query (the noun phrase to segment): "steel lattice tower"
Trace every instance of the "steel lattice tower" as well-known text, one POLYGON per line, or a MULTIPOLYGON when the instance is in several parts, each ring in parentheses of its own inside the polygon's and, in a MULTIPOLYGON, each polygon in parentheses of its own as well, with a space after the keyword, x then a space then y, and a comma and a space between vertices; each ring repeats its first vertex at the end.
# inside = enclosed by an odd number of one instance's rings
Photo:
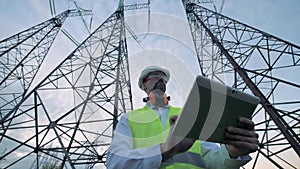
POLYGON ((260 148, 254 160, 253 168, 258 167, 258 159, 262 158, 266 159, 273 164, 273 167, 282 168, 297 168, 297 164, 290 163, 290 160, 299 158, 300 154, 299 120, 300 110, 299 108, 300 104, 299 98, 300 86, 294 78, 287 78, 283 72, 289 72, 299 70, 300 60, 300 47, 242 23, 234 20, 202 7, 196 1, 187 1, 183 0, 184 6, 186 11, 197 53, 199 63, 202 75, 207 76, 221 82, 247 92, 252 93, 260 98, 261 102, 253 118, 256 123, 256 129, 260 136, 260 148), (282 99, 285 90, 289 90, 292 94, 284 97, 287 99, 282 99))
POLYGON ((103 163, 105 158, 106 149, 110 142, 113 127, 117 122, 116 120, 121 112, 125 112, 132 109, 129 81, 128 62, 123 10, 119 8, 81 44, 58 66, 30 92, 9 112, 9 116, 2 120, 1 124, 5 126, 5 130, 1 129, 1 145, 9 145, 1 156, 1 160, 6 159, 9 161, 4 168, 14 167, 24 161, 28 164, 32 164, 32 167, 43 167, 45 159, 53 161, 58 164, 71 168, 75 168, 81 165, 92 167, 97 163, 103 163), (23 151, 28 152, 18 159, 12 159, 13 153, 18 151, 23 151), (15 135, 13 131, 25 134, 21 136, 15 135), (68 101, 64 98, 70 98, 68 101))
MULTIPOLYGON (((16 106, 20 102, 27 92, 32 82, 50 48, 63 23, 68 16, 79 16, 79 10, 68 10, 53 18, 19 33, 1 41, 0 45, 0 113, 1 111, 0 118, 1 121, 9 115, 8 112, 16 106)), ((85 12, 85 14, 89 14, 91 12, 85 12)))
MULTIPOLYGON (((6 146, 0 157, 0 162, 4 164, 4 168, 13 168, 19 165, 28 168, 41 168, 50 161, 58 166, 63 166, 67 168, 91 168, 104 165, 107 151, 118 117, 123 113, 132 109, 132 103, 127 49, 124 18, 124 9, 138 9, 137 5, 122 6, 123 1, 121 0, 118 9, 83 42, 60 64, 35 87, 31 91, 27 91, 43 59, 32 55, 27 62, 19 57, 9 57, 4 54, 0 55, 0 62, 7 63, 2 61, 3 55, 7 56, 5 60, 15 59, 10 71, 1 70, 1 88, 5 89, 2 85, 14 82, 20 83, 20 90, 14 92, 14 97, 17 92, 19 99, 11 102, 8 107, 1 109, 1 113, 5 111, 1 118, 0 147, 6 146), (37 59, 35 66, 28 73, 23 73, 24 63, 31 63, 31 59, 37 59), (14 159, 17 152, 27 152, 14 159), (9 78, 4 79, 11 71, 9 78), (16 63, 22 59, 22 63, 16 63)), ((295 71, 299 67, 300 57, 300 47, 244 24, 204 8, 200 6, 198 1, 183 1, 194 42, 202 75, 209 77, 260 97, 262 101, 255 113, 253 118, 257 125, 256 129, 260 136, 261 145, 259 150, 255 155, 250 168, 258 168, 260 159, 268 160, 275 168, 296 168, 297 166, 289 161, 292 156, 299 159, 299 100, 297 96, 300 87, 297 82, 283 76, 281 72, 295 71), (288 90, 295 95, 288 95, 281 99, 281 94, 283 90, 288 90), (287 151, 288 157, 284 156, 287 151)), ((1 47, 1 54, 9 49, 14 50, 22 56, 30 55, 18 49, 15 41, 11 45, 6 42, 1 47)), ((47 41, 48 48, 39 54, 45 57, 58 30, 51 29, 45 37, 53 39, 47 41)), ((39 46, 41 40, 32 41, 32 50, 39 46)), ((35 38, 32 34, 26 33, 26 38, 35 38)), ((142 6, 149 7, 146 3, 142 6)), ((4 97, 3 90, 0 94, 4 97)))

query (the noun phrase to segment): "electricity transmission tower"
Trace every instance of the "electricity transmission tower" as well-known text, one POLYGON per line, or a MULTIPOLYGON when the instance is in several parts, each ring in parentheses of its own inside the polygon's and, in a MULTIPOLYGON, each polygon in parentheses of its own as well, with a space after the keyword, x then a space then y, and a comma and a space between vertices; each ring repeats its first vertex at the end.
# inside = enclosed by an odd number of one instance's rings
POLYGON ((1 111, 0 119, 1 121, 9 115, 8 112, 15 107, 26 94, 32 82, 51 46, 64 21, 68 17, 78 16, 78 10, 68 10, 55 17, 42 23, 28 29, 10 37, 1 41, 0 44, 0 61, 1 65, 0 69, 0 113, 1 111))
MULTIPOLYGON (((35 161, 37 166, 42 166, 40 156, 46 154, 59 161, 65 166, 73 168, 81 164, 90 165, 94 165, 98 162, 102 162, 106 148, 100 148, 109 145, 109 135, 111 138, 111 132, 112 120, 116 124, 115 120, 119 113, 128 111, 127 106, 131 109, 130 94, 127 88, 129 79, 127 57, 127 51, 125 35, 123 10, 119 9, 112 15, 79 46, 58 66, 47 76, 32 90, 22 97, 5 115, 1 120, 1 147, 6 146, 6 152, 0 156, 0 160, 5 159, 8 163, 2 167, 16 167, 24 161, 28 164, 35 161), (21 158, 14 158, 16 152, 25 152, 21 158), (99 131, 94 131, 97 126, 99 131), (72 99, 65 101, 67 98, 72 99)), ((27 65, 30 63, 23 63, 27 65)))
MULTIPOLYGON (((124 10, 149 8, 149 3, 124 6, 121 0, 118 9, 109 17, 94 31, 49 74, 36 86, 28 92, 31 83, 49 49, 65 18, 71 14, 77 16, 75 11, 67 11, 50 20, 38 25, 0 42, 0 83, 0 116, 0 153, 0 167, 9 168, 32 166, 38 168, 43 165, 44 157, 50 158, 66 168, 90 168, 104 166, 107 150, 111 140, 113 130, 121 113, 132 110, 131 82, 129 71, 128 56, 124 15, 124 10)), ((257 168, 262 160, 267 161, 274 168, 298 168, 290 159, 300 157, 299 137, 300 114, 299 104, 300 85, 293 78, 285 77, 282 72, 297 71, 300 61, 300 47, 215 12, 202 7, 200 1, 182 0, 185 10, 197 53, 201 74, 260 97, 261 102, 256 111, 253 118, 256 123, 256 129, 260 136, 261 145, 252 162, 247 168, 257 168), (287 91, 292 94, 284 95, 287 91)))
POLYGON ((286 77, 283 72, 292 72, 299 69, 300 61, 300 47, 290 43, 240 22, 234 20, 202 7, 193 1, 183 1, 194 42, 202 75, 207 76, 226 84, 247 92, 251 92, 262 100, 253 118, 256 123, 256 129, 260 136, 260 148, 254 159, 253 168, 257 168, 259 159, 264 159, 271 163, 273 167, 282 168, 297 168, 297 164, 290 163, 290 159, 297 159, 300 155, 299 119, 300 111, 299 107, 300 103, 299 98, 300 86, 295 79, 286 77), (289 95, 283 96, 289 90, 289 95))

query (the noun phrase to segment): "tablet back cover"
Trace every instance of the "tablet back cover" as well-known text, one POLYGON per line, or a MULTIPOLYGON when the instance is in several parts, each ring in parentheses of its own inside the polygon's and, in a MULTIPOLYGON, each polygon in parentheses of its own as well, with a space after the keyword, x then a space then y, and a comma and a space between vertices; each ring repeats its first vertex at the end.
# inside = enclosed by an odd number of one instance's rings
POLYGON ((173 132, 174 135, 184 137, 197 139, 221 143, 225 143, 225 131, 227 127, 231 126, 240 127, 244 127, 237 121, 238 117, 246 117, 251 118, 252 114, 256 107, 259 102, 259 98, 232 88, 211 80, 205 77, 198 76, 195 81, 191 90, 188 98, 186 102, 178 119, 175 124, 175 128, 173 132))

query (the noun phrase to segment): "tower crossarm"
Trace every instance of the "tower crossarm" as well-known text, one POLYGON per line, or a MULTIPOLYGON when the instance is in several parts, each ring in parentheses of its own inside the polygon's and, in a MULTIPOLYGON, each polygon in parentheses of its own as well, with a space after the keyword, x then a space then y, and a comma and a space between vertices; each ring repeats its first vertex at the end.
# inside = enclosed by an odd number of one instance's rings
POLYGON ((124 5, 124 9, 125 11, 130 10, 142 9, 146 9, 150 7, 150 4, 148 3, 138 3, 138 4, 124 5))
POLYGON ((149 2, 145 3, 138 3, 126 5, 124 4, 124 0, 121 0, 119 1, 118 10, 125 11, 131 10, 142 9, 149 9, 150 7, 150 0, 147 1, 149 2))
POLYGON ((67 11, 69 11, 69 12, 68 16, 71 17, 84 16, 89 15, 93 15, 93 14, 92 10, 78 9, 72 9, 67 11))
POLYGON ((182 0, 182 1, 184 5, 187 4, 198 4, 209 3, 213 3, 213 0, 182 0))

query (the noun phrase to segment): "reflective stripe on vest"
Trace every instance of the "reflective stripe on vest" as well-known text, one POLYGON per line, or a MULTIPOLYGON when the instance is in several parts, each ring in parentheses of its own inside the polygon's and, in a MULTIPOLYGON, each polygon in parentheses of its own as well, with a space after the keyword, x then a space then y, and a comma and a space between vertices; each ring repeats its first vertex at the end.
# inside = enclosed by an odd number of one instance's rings
MULTIPOLYGON (((143 108, 131 111, 129 114, 128 119, 129 126, 130 126, 134 141, 134 148, 145 148, 150 147, 157 144, 164 143, 166 140, 169 132, 170 124, 167 119, 166 127, 166 131, 163 130, 163 127, 159 117, 154 111, 147 106, 143 107, 143 108)), ((186 153, 195 155, 199 158, 200 164, 192 164, 186 163, 181 160, 171 165, 167 166, 163 166, 162 168, 170 169, 185 168, 192 168, 198 169, 204 166, 204 162, 202 161, 201 154, 201 150, 200 141, 196 141, 190 149, 186 153)), ((179 108, 171 107, 168 114, 168 120, 173 115, 178 115, 182 109, 179 108)))

